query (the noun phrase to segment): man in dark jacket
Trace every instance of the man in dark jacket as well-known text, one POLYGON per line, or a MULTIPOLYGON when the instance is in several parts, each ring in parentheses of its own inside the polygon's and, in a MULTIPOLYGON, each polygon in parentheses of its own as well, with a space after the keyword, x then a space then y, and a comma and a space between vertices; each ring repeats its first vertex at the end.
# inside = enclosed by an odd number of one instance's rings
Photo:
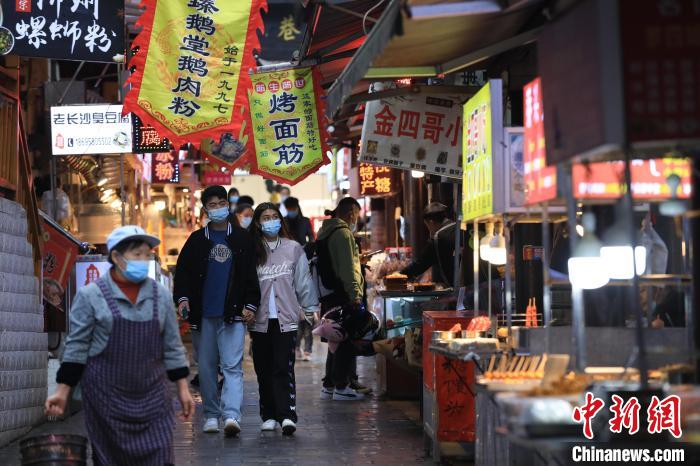
POLYGON ((191 325, 193 339, 198 349, 199 380, 206 422, 202 431, 209 433, 219 432, 219 418, 223 419, 225 433, 230 436, 239 433, 243 392, 243 376, 242 363, 246 323, 254 322, 257 309, 260 302, 260 292, 256 269, 253 240, 248 232, 228 221, 229 207, 226 190, 221 186, 210 186, 203 191, 201 199, 210 221, 207 226, 193 233, 186 242, 178 258, 175 276, 174 295, 180 316, 187 319, 191 325), (217 392, 218 364, 225 376, 220 400, 217 392))
POLYGON ((423 219, 430 235, 430 239, 418 258, 400 272, 412 279, 416 278, 432 267, 433 282, 441 283, 448 287, 454 285, 455 229, 457 225, 455 221, 447 218, 447 206, 437 202, 432 202, 424 210, 423 219))
POLYGON ((294 197, 289 197, 282 202, 287 211, 287 215, 285 217, 289 230, 293 237, 293 239, 303 246, 315 240, 315 236, 313 230, 310 220, 302 214, 298 199, 294 197))

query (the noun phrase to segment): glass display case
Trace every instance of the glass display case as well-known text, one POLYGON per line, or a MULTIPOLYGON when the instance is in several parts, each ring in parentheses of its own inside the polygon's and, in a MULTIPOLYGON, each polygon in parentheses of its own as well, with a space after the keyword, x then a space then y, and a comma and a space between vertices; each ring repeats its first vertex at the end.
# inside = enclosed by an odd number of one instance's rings
POLYGON ((422 323, 422 314, 424 310, 442 310, 447 309, 447 304, 437 300, 453 295, 453 289, 445 289, 426 291, 418 291, 408 290, 396 291, 378 290, 375 300, 375 310, 381 314, 381 330, 384 338, 391 338, 403 335, 408 327, 420 327, 422 323))

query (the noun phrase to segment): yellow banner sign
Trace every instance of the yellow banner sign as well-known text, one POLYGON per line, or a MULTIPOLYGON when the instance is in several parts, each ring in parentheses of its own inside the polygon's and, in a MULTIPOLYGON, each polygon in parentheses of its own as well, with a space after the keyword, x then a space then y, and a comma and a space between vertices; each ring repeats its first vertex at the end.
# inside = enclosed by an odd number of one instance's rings
POLYGON ((320 98, 321 90, 317 78, 311 68, 302 68, 283 71, 257 74, 253 76, 253 88, 249 98, 256 157, 251 171, 283 183, 296 184, 328 162, 325 130, 319 118, 322 114, 320 98))
POLYGON ((177 145, 189 142, 199 143, 202 138, 218 139, 223 132, 238 134, 244 118, 238 109, 247 105, 246 92, 250 85, 248 70, 256 66, 252 49, 260 47, 256 31, 262 24, 260 9, 266 7, 266 0, 182 0, 178 1, 144 0, 145 11, 138 23, 144 28, 134 41, 135 54, 130 64, 134 72, 129 82, 132 87, 125 100, 124 111, 136 113, 144 122, 156 128, 162 136, 167 137, 177 145))

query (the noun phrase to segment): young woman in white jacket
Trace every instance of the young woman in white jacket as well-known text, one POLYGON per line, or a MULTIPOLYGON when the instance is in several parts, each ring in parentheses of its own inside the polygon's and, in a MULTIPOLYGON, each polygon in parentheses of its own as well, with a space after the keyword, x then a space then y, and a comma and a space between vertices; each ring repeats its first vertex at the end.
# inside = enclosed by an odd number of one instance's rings
POLYGON ((290 238, 279 209, 273 203, 262 203, 255 209, 251 230, 255 238, 259 278, 261 291, 261 304, 256 315, 256 321, 251 327, 251 331, 254 366, 258 378, 260 402, 260 413, 263 421, 261 431, 274 431, 279 422, 284 435, 292 435, 296 429, 297 416, 294 367, 297 332, 300 312, 311 322, 319 307, 318 296, 311 277, 307 258, 301 245, 290 238))

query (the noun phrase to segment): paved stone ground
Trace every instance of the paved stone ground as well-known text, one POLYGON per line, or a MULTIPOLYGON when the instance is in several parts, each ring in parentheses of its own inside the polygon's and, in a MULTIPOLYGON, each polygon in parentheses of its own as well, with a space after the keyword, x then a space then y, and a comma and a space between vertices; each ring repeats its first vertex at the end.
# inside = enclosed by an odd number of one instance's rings
MULTIPOLYGON (((418 419, 418 403, 381 400, 374 396, 362 402, 343 402, 321 401, 319 397, 326 347, 317 341, 312 362, 297 361, 296 370, 299 423, 296 435, 290 438, 283 437, 280 431, 261 434, 258 410, 257 383, 250 358, 246 355, 245 364, 245 392, 241 436, 233 439, 224 438, 223 434, 215 435, 201 433, 202 420, 201 399, 194 391, 198 404, 197 414, 193 422, 185 424, 178 422, 175 435, 176 464, 181 465, 341 465, 402 465, 433 464, 424 454, 422 432, 418 419)), ((45 433, 84 433, 83 417, 79 414, 64 422, 51 422, 38 427, 30 435, 45 433)), ((358 371, 364 384, 375 387, 374 358, 358 358, 358 371)), ((16 443, 0 450, 0 465, 19 465, 19 447, 16 443)))

